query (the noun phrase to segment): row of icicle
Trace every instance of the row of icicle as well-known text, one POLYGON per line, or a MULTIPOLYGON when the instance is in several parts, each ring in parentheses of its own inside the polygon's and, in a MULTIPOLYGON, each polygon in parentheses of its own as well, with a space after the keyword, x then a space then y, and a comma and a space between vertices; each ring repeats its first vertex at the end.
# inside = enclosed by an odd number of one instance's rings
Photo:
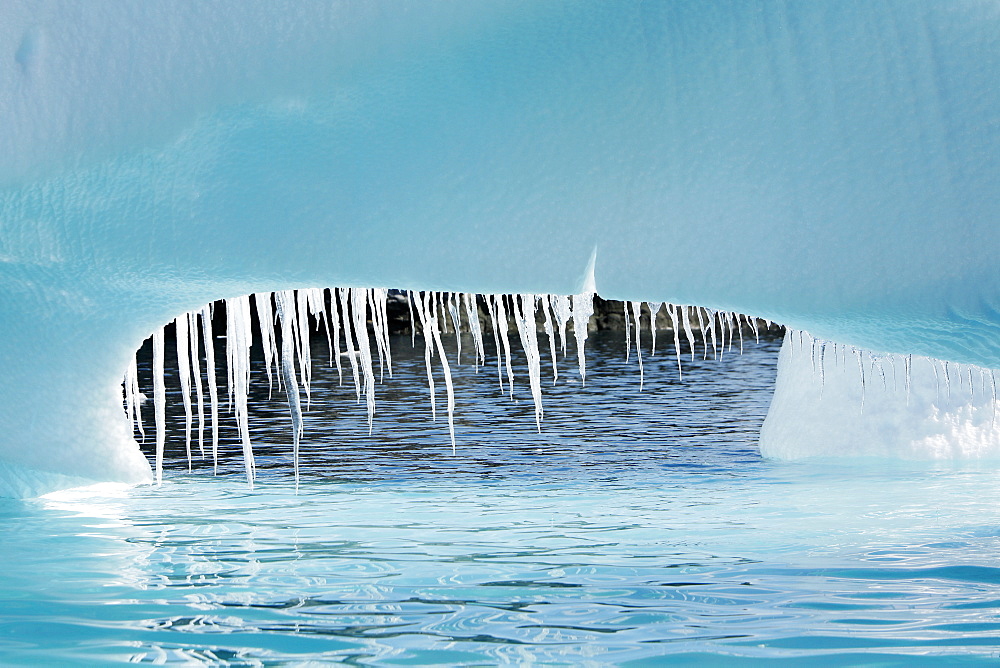
MULTIPOLYGON (((878 353, 853 346, 821 339, 801 330, 789 330, 787 335, 790 341, 797 344, 799 351, 804 353, 808 345, 813 373, 819 377, 821 397, 825 384, 827 358, 831 356, 835 364, 845 369, 856 364, 860 380, 860 395, 859 412, 863 415, 867 390, 867 375, 877 376, 881 381, 882 390, 888 390, 889 386, 886 370, 891 370, 893 390, 897 388, 896 361, 901 360, 903 367, 903 386, 907 405, 909 405, 911 389, 911 373, 914 356, 886 353, 878 353)), ((997 387, 996 370, 974 365, 954 363, 934 358, 923 358, 929 362, 934 373, 937 396, 940 404, 942 380, 946 392, 945 397, 950 401, 952 394, 952 374, 957 366, 957 385, 967 384, 970 400, 975 401, 976 392, 973 374, 977 374, 983 396, 992 396, 993 416, 992 421, 996 422, 998 392, 997 387)))
MULTIPOLYGON (((392 373, 387 311, 388 289, 333 288, 329 290, 329 309, 326 290, 308 289, 258 293, 225 300, 228 407, 236 418, 243 451, 246 476, 251 489, 255 478, 255 462, 249 434, 247 401, 250 379, 250 350, 253 342, 250 301, 252 297, 257 311, 269 390, 285 388, 292 420, 294 473, 298 484, 300 439, 303 431, 302 392, 308 410, 311 378, 310 319, 325 330, 331 361, 343 383, 341 334, 358 402, 365 397, 370 435, 375 411, 375 381, 372 337, 379 365, 379 382, 392 373), (275 330, 276 320, 280 330, 280 351, 275 330)), ((543 417, 538 323, 541 319, 552 359, 553 382, 558 381, 557 350, 566 355, 569 323, 573 325, 580 377, 586 379, 584 348, 593 307, 593 292, 570 296, 522 294, 506 295, 408 291, 407 296, 414 342, 417 321, 423 334, 432 419, 437 415, 432 359, 437 354, 444 379, 449 432, 453 453, 456 447, 454 427, 454 391, 442 337, 450 331, 456 335, 457 363, 461 363, 463 329, 470 333, 475 347, 472 356, 476 368, 486 363, 481 304, 492 326, 500 391, 513 397, 512 351, 508 323, 513 318, 528 364, 529 383, 538 431, 543 417)), ((185 419, 185 447, 190 471, 195 408, 197 417, 197 443, 201 456, 205 457, 205 406, 198 344, 203 343, 211 422, 211 454, 216 472, 218 464, 219 401, 217 392, 213 326, 213 304, 175 318, 176 348, 185 419)), ((759 337, 757 320, 740 314, 658 302, 648 302, 653 355, 656 347, 656 316, 663 307, 670 319, 679 374, 683 374, 680 349, 681 331, 695 357, 695 328, 701 333, 705 357, 720 357, 738 335, 742 352, 743 325, 759 337)), ((153 333, 153 398, 156 429, 155 471, 157 483, 161 483, 165 432, 164 329, 153 333)), ((641 352, 640 319, 642 301, 624 302, 626 333, 626 362, 634 345, 640 371, 640 392, 644 381, 641 352)), ((142 399, 138 385, 136 359, 131 360, 123 383, 126 417, 145 438, 139 407, 142 399)))

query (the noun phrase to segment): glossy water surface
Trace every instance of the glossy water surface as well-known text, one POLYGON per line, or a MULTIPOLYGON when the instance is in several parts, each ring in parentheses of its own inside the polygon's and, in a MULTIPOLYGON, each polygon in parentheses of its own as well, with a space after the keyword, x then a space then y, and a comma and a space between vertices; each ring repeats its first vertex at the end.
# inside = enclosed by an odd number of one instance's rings
MULTIPOLYGON (((258 402, 251 427, 259 459, 258 486, 248 492, 228 420, 219 477, 213 477, 210 462, 196 457, 194 473, 186 473, 182 433, 171 432, 169 468, 163 486, 67 492, 32 501, 0 500, 0 663, 60 665, 123 662, 253 665, 489 665, 493 664, 638 665, 775 662, 886 665, 987 660, 1000 654, 1000 476, 995 467, 958 467, 879 462, 775 463, 759 459, 754 442, 770 397, 778 340, 766 340, 717 361, 687 361, 684 382, 678 382, 673 354, 644 357, 646 382, 641 394, 635 357, 625 365, 623 337, 620 333, 591 338, 587 386, 581 386, 570 358, 557 385, 546 382, 543 433, 536 433, 524 365, 515 366, 517 404, 499 395, 494 359, 476 375, 470 363, 456 368, 458 450, 452 454, 443 417, 430 423, 421 341, 394 340, 393 379, 380 387, 373 436, 347 377, 340 388, 319 344, 298 494, 291 474, 289 417, 279 392, 269 404, 263 371, 254 373, 258 402)), ((443 410, 443 381, 438 377, 439 410, 443 410)))

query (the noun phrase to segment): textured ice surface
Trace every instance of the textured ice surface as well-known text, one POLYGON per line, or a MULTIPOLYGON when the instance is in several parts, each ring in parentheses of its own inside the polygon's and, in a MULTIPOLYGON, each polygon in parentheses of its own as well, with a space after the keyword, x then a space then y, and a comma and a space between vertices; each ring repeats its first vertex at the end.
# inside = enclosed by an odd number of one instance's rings
POLYGON ((846 346, 817 341, 803 332, 788 332, 780 354, 775 393, 761 433, 760 449, 764 456, 787 459, 806 457, 873 457, 929 460, 968 459, 1000 459, 1000 419, 995 376, 993 370, 918 356, 879 355, 846 346))
MULTIPOLYGON (((216 299, 272 290, 336 285, 529 294, 582 292, 589 279, 603 297, 695 304, 767 317, 831 341, 999 368, 1000 157, 1000 12, 994 2, 778 3, 485 0, 481 2, 146 2, 7 0, 0 23, 0 295, 0 459, 19 469, 128 481, 149 479, 149 471, 121 418, 120 379, 138 343, 165 322, 216 299)), ((0 474, 0 492, 18 493, 0 474)))

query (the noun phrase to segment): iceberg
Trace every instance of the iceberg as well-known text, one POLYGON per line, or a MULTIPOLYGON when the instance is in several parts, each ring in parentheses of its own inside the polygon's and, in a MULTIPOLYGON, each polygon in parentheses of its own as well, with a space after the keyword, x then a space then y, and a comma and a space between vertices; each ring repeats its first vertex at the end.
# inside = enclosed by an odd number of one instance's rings
MULTIPOLYGON (((843 346, 991 369, 1000 366, 1000 87, 1000 9, 995 2, 772 3, 513 0, 398 2, 109 1, 7 0, 0 13, 0 332, 0 495, 32 495, 84 481, 146 482, 152 474, 122 418, 121 379, 138 344, 168 321, 218 299, 260 292, 329 286, 378 286, 473 293, 579 294, 589 286, 608 298, 693 304, 763 317, 843 346)), ((787 411, 775 410, 766 432, 788 433, 774 427, 787 411)))

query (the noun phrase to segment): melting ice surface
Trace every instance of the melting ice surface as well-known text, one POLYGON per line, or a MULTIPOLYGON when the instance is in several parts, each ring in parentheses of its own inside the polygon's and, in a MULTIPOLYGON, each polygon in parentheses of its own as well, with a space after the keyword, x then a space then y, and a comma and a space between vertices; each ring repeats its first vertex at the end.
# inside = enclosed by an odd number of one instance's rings
MULTIPOLYGON (((116 492, 69 492, 38 500, 0 502, 0 536, 6 560, 0 575, 0 656, 4 663, 101 664, 120 661, 255 665, 313 660, 371 665, 476 665, 491 664, 622 665, 699 664, 711 659, 770 665, 779 656, 817 665, 879 661, 883 665, 978 661, 1000 652, 997 634, 1000 582, 995 556, 1000 544, 1000 478, 994 467, 882 461, 876 465, 762 461, 755 446, 775 372, 779 341, 769 337, 721 360, 687 359, 681 384, 672 354, 644 355, 645 387, 640 394, 636 358, 625 364, 622 332, 590 336, 586 386, 577 381, 572 355, 561 361, 560 382, 546 388, 543 432, 536 432, 529 385, 515 378, 515 405, 499 392, 492 346, 478 375, 470 361, 453 367, 458 454, 452 455, 446 421, 430 422, 422 340, 393 339, 393 382, 382 387, 370 437, 365 404, 356 402, 353 384, 340 385, 323 354, 325 333, 314 339, 312 406, 305 414, 300 485, 295 493, 288 405, 269 397, 261 349, 254 350, 249 419, 255 438, 257 488, 246 487, 238 425, 226 419, 220 432, 220 479, 195 448, 194 473, 188 476, 178 369, 166 355, 167 469, 164 484, 116 492)), ((152 385, 150 358, 144 354, 137 369, 143 392, 152 385)), ((457 353, 452 337, 443 338, 450 355, 457 353)), ((517 350, 514 374, 527 363, 517 350)), ((152 456, 156 444, 148 437, 143 451, 152 456)))

